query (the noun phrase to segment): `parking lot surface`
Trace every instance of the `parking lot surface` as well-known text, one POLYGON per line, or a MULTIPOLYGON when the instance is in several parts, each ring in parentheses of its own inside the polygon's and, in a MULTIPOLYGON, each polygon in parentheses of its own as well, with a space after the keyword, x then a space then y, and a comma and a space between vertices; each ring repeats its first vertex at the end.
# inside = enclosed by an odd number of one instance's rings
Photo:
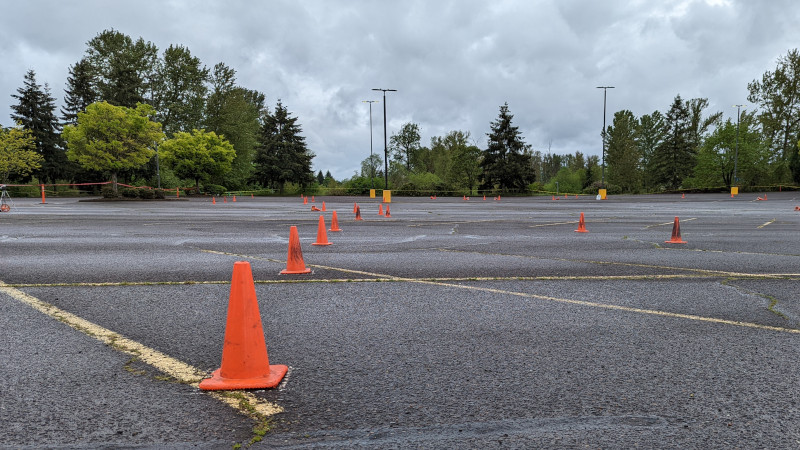
POLYGON ((800 444, 800 228, 800 193, 780 192, 758 202, 756 194, 709 194, 567 198, 392 198, 390 218, 378 215, 378 200, 361 197, 317 197, 313 204, 327 211, 315 212, 299 198, 188 199, 154 202, 88 202, 75 199, 15 199, 12 211, 0 214, 0 444, 8 448, 230 448, 239 442, 243 447, 416 448, 588 447, 593 448, 797 448, 800 444), (196 382, 220 366, 233 262, 250 262, 271 364, 288 364, 290 371, 279 387, 219 396, 198 390, 196 382), (290 226, 298 227, 307 275, 285 275, 290 226), (326 232, 331 246, 315 246, 320 214, 328 227, 335 209, 342 232, 326 232), (676 216, 684 244, 669 244, 676 216), (574 233, 583 212, 588 233, 574 233), (363 221, 354 221, 354 202, 360 206, 363 221))

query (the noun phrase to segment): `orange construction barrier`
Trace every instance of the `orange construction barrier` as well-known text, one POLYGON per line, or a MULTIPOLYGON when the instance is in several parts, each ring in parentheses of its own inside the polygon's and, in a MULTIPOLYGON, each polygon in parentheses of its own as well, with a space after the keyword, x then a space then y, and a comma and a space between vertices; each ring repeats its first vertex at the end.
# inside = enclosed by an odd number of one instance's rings
POLYGON ((679 219, 676 215, 674 222, 673 228, 672 235, 671 239, 669 241, 665 241, 665 243, 682 244, 688 243, 682 240, 681 235, 680 228, 679 219))
POLYGON ((305 266, 300 245, 299 234, 296 226, 291 226, 287 259, 287 268, 281 271, 280 274, 299 274, 310 273, 311 269, 305 266))
POLYGON ((234 262, 223 347, 221 367, 213 372, 211 377, 202 381, 198 386, 203 390, 228 390, 273 388, 279 384, 289 369, 286 365, 270 365, 256 295, 250 264, 244 261, 234 262))
POLYGON ((586 233, 589 231, 585 228, 584 213, 582 212, 581 211, 580 216, 578 228, 579 229, 573 231, 577 232, 586 233))
POLYGON ((336 210, 333 210, 332 215, 332 219, 331 224, 332 222, 331 229, 328 231, 334 232, 338 232, 342 231, 339 227, 338 223, 338 219, 336 210))
POLYGON ((320 214, 318 225, 317 240, 311 245, 320 245, 318 246, 332 245, 332 243, 328 241, 327 236, 324 219, 324 217, 320 214))

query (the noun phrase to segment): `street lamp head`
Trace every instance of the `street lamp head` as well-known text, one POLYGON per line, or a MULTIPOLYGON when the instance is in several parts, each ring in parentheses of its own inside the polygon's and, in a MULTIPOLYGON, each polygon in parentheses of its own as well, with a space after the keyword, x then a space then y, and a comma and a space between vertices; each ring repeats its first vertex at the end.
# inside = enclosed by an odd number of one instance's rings
POLYGON ((612 86, 598 86, 595 88, 602 89, 612 89, 616 87, 612 86))

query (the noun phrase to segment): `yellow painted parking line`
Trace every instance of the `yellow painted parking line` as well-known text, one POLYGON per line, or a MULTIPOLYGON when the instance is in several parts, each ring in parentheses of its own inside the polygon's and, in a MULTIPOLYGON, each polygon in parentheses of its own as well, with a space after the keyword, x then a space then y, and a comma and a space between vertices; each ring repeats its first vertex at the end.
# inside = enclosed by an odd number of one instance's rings
MULTIPOLYGON (((133 356, 180 382, 198 389, 199 382, 207 376, 206 372, 165 354, 84 319, 25 293, 0 281, 0 292, 4 293, 12 298, 93 338, 119 351, 133 356)), ((259 399, 252 394, 244 391, 238 391, 235 397, 223 392, 209 392, 208 394, 246 415, 251 414, 241 403, 242 397, 260 414, 267 417, 284 411, 279 405, 259 399)))
MULTIPOLYGON (((670 222, 664 223, 649 225, 648 225, 643 228, 647 229, 655 227, 671 225, 674 225, 674 221, 670 222)), ((683 222, 687 222, 697 220, 697 218, 688 218, 686 219, 680 219, 682 223, 683 222)))
POLYGON ((763 228, 775 222, 776 220, 774 217, 773 219, 757 227, 759 229, 763 228))

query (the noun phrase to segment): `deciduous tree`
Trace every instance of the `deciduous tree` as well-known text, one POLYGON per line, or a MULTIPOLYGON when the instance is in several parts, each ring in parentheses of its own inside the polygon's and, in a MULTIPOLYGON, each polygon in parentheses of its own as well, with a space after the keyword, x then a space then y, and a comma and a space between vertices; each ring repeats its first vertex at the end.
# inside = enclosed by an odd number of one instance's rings
POLYGON ((6 183, 13 178, 24 178, 28 176, 40 167, 44 158, 36 151, 36 142, 30 130, 26 130, 18 126, 16 127, 6 128, 0 127, 0 183, 6 183))
POLYGON ((191 132, 176 132, 174 137, 163 142, 160 147, 160 153, 161 159, 167 166, 171 168, 178 177, 191 179, 195 180, 195 186, 199 189, 201 180, 205 181, 213 177, 218 177, 231 170, 231 164, 235 157, 235 152, 232 145, 226 140, 215 133, 196 129, 191 132))

